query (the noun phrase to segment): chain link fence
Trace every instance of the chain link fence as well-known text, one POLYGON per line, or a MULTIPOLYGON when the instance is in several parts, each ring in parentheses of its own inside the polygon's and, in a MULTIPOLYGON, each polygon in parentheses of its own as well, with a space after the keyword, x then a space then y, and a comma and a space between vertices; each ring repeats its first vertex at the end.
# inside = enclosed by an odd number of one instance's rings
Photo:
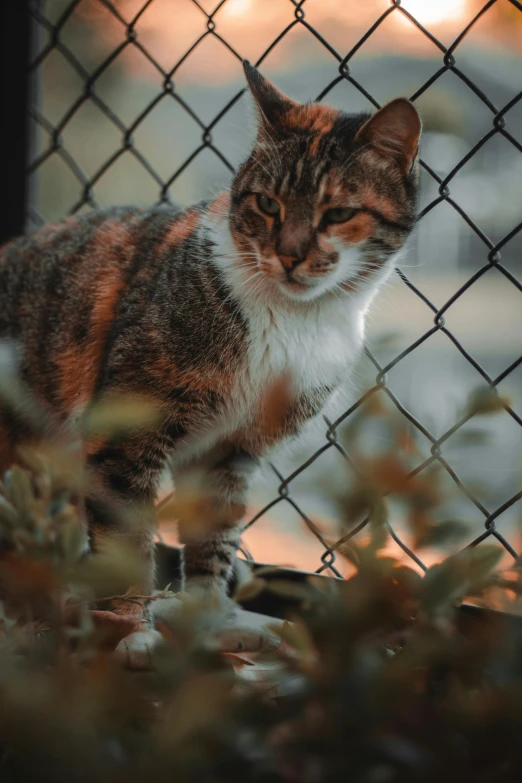
MULTIPOLYGON (((70 213, 99 205, 97 191, 101 178, 127 153, 148 173, 156 188, 158 202, 169 201, 171 187, 204 151, 213 154, 232 174, 234 167, 216 140, 216 130, 241 97, 242 89, 229 98, 209 122, 180 93, 175 82, 178 71, 190 56, 210 38, 219 43, 240 64, 244 53, 232 46, 221 32, 220 19, 228 0, 222 0, 210 11, 208 3, 186 0, 200 15, 201 34, 169 70, 162 66, 141 39, 139 22, 155 0, 129 3, 106 0, 92 0, 91 5, 100 4, 110 15, 118 31, 119 42, 95 69, 87 68, 61 33, 81 5, 81 0, 63 3, 60 13, 49 19, 44 3, 33 3, 31 11, 40 39, 39 50, 30 67, 36 84, 48 58, 58 52, 77 76, 78 92, 60 118, 49 120, 38 101, 30 109, 32 121, 47 141, 29 164, 30 181, 36 181, 43 165, 53 156, 58 156, 80 186, 80 197, 70 204, 70 213), (163 101, 172 101, 198 126, 199 141, 189 156, 173 171, 159 170, 140 150, 134 136, 152 111, 163 101), (109 67, 129 49, 138 48, 156 74, 158 87, 156 95, 131 122, 124 121, 97 88, 109 67), (88 176, 64 142, 64 133, 86 101, 96 106, 117 132, 120 145, 88 176)), ((352 64, 361 48, 392 15, 398 15, 434 46, 440 55, 437 65, 423 84, 410 97, 415 103, 446 74, 459 81, 481 102, 489 116, 489 130, 466 152, 443 178, 424 160, 420 161, 427 176, 436 183, 437 195, 420 212, 421 224, 428 214, 445 202, 467 225, 479 243, 480 267, 444 302, 435 302, 412 282, 403 269, 396 270, 402 285, 407 287, 429 314, 433 325, 385 364, 366 348, 366 355, 375 373, 373 386, 335 421, 325 423, 324 437, 309 456, 287 476, 273 467, 279 483, 276 493, 246 526, 250 527, 278 506, 289 503, 321 546, 316 572, 340 576, 338 549, 369 525, 366 518, 334 544, 293 492, 296 480, 312 470, 329 452, 336 452, 352 471, 358 469, 338 432, 372 396, 383 394, 429 445, 429 452, 410 474, 411 479, 438 463, 479 514, 483 527, 468 545, 474 546, 488 538, 495 538, 514 559, 518 554, 502 527, 500 516, 522 499, 522 490, 508 496, 491 508, 458 473, 445 453, 448 442, 470 419, 471 412, 459 417, 440 435, 407 408, 387 383, 388 374, 409 356, 420 351, 437 332, 449 341, 474 371, 476 379, 494 390, 522 364, 521 355, 493 377, 476 359, 447 323, 446 314, 479 280, 494 270, 521 295, 522 284, 503 262, 503 252, 522 230, 522 220, 499 240, 491 240, 453 194, 453 183, 457 173, 495 137, 501 137, 522 155, 522 144, 510 127, 508 114, 522 99, 522 90, 504 105, 496 105, 466 73, 459 61, 459 48, 475 26, 502 0, 488 0, 447 47, 397 1, 382 4, 382 13, 347 53, 338 51, 307 19, 307 0, 280 0, 281 6, 293 5, 293 16, 255 63, 262 69, 266 58, 295 28, 304 27, 326 51, 336 69, 335 76, 314 98, 324 102, 340 82, 348 83, 365 98, 369 109, 380 105, 366 85, 353 76, 352 64)), ((397 545, 423 570, 426 565, 390 523, 390 532, 397 545)), ((28 214, 30 224, 39 224, 44 220, 30 191, 28 214)), ((512 428, 522 427, 522 419, 513 406, 501 398, 512 428)), ((504 0, 511 13, 522 16, 522 4, 516 0, 504 0)), ((488 313, 475 312, 476 319, 488 318, 488 313)))

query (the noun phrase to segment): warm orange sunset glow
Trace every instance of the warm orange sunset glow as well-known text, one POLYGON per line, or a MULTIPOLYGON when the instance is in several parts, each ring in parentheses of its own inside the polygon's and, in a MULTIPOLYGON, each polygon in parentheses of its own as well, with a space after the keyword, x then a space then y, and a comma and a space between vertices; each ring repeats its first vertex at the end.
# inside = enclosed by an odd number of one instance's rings
POLYGON ((446 23, 450 24, 456 21, 461 21, 465 15, 469 11, 467 0, 405 0, 405 2, 401 3, 402 7, 410 13, 422 24, 428 26, 446 23))
MULTIPOLYGON (((121 0, 117 7, 123 19, 130 22, 139 14, 135 30, 137 39, 166 72, 182 61, 175 73, 177 83, 194 83, 204 78, 208 83, 232 80, 239 77, 238 60, 217 36, 223 38, 241 58, 257 61, 287 25, 289 30, 263 61, 266 69, 297 68, 300 62, 336 62, 332 56, 295 17, 295 5, 285 0, 227 0, 212 16, 209 31, 207 14, 212 14, 217 4, 213 2, 201 3, 201 9, 189 0, 157 1, 144 9, 142 0, 121 0), (202 35, 204 39, 186 59, 181 58, 202 35)), ((330 0, 327 4, 321 0, 308 0, 303 4, 304 18, 341 56, 345 56, 369 27, 391 8, 388 0, 330 0)), ((404 0, 401 7, 414 17, 447 47, 482 7, 478 0, 404 0)), ((397 7, 388 15, 375 33, 364 44, 356 57, 370 54, 407 53, 438 56, 440 52, 397 7)), ((488 12, 487 24, 477 23, 470 38, 472 45, 490 46, 507 45, 520 50, 522 36, 513 34, 508 8, 499 3, 488 12)), ((97 0, 80 4, 78 13, 95 24, 99 35, 107 47, 116 45, 125 38, 125 25, 97 0)), ((147 81, 155 77, 155 71, 136 47, 125 56, 125 68, 147 81)))
MULTIPOLYGON (((242 544, 255 562, 270 564, 302 570, 312 573, 321 567, 321 557, 324 553, 324 547, 303 523, 299 533, 289 532, 278 521, 267 515, 246 530, 242 537, 242 544)), ((390 536, 381 552, 381 557, 391 557, 421 574, 422 570, 390 536)), ((173 546, 179 546, 176 523, 173 521, 164 523, 160 527, 161 540, 166 544, 173 546)), ((433 548, 425 548, 419 554, 428 568, 443 559, 445 554, 433 548)), ((348 559, 337 552, 335 566, 344 578, 348 578, 355 573, 355 569, 348 559)), ((355 539, 356 546, 364 546, 369 542, 368 535, 360 534, 355 539)), ((401 537, 407 544, 412 545, 410 538, 401 531, 401 537)), ((335 530, 335 524, 330 520, 326 525, 327 529, 335 530)), ((258 509, 250 509, 246 518, 254 516, 258 509)), ((324 532, 324 521, 314 520, 324 532)), ((506 566, 512 563, 506 556, 506 566)), ((327 569, 324 573, 331 574, 327 569)))

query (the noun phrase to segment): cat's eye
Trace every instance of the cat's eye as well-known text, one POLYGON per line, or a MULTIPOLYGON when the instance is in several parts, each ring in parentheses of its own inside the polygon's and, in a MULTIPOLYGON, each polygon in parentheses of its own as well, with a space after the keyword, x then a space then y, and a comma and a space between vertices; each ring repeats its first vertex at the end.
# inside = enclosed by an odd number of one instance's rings
POLYGON ((263 194, 257 194, 256 198, 259 209, 264 213, 271 216, 275 216, 279 214, 280 210, 280 206, 279 202, 263 194))
POLYGON ((326 224, 344 223, 351 219, 355 214, 356 210, 352 208, 333 208, 328 210, 324 213, 323 218, 326 224))

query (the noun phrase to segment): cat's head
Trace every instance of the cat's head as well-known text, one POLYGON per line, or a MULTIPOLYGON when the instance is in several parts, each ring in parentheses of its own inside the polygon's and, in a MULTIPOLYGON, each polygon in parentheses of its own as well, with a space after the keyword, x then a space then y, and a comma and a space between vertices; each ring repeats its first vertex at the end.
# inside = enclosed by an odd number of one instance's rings
POLYGON ((406 98, 393 100, 374 114, 347 114, 322 104, 300 104, 283 95, 252 66, 245 61, 245 72, 258 114, 258 134, 252 153, 238 170, 231 188, 230 227, 238 253, 237 262, 251 275, 268 280, 291 299, 311 300, 330 292, 351 294, 369 288, 388 274, 395 257, 404 244, 414 225, 418 184, 418 143, 422 124, 414 106, 406 98))

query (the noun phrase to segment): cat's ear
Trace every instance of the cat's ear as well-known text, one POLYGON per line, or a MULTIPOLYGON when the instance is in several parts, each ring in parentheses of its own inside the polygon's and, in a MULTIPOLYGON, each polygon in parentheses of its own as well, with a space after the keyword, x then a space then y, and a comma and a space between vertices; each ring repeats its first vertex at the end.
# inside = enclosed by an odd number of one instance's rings
POLYGON ((398 98, 388 103, 374 114, 362 127, 356 135, 356 139, 371 146, 381 155, 395 160, 407 174, 410 170, 418 151, 418 146, 422 125, 418 112, 412 103, 405 98, 398 98))
POLYGON ((287 111, 298 106, 296 102, 287 97, 281 92, 265 78, 261 75, 259 71, 246 60, 244 60, 243 65, 249 89, 253 97, 261 122, 269 126, 275 126, 283 118, 287 111))

